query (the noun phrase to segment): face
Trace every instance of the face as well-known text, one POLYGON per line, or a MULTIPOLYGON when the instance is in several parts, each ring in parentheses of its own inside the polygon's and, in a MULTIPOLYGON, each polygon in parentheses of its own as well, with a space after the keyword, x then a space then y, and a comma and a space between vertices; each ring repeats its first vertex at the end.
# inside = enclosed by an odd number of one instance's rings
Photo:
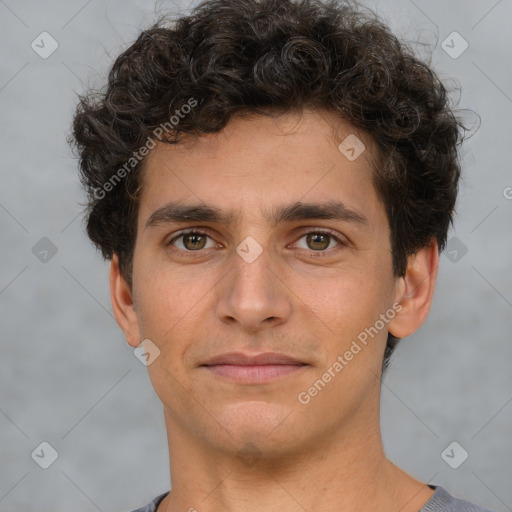
POLYGON ((363 424, 378 422, 379 378, 388 330, 396 317, 397 281, 393 278, 388 219, 371 181, 375 150, 370 139, 339 120, 310 110, 301 115, 288 114, 276 120, 261 116, 233 119, 222 132, 174 145, 157 144, 146 161, 133 264, 134 321, 125 331, 133 346, 148 338, 161 352, 148 369, 151 381, 166 410, 166 419, 201 442, 228 453, 238 453, 249 442, 263 453, 284 453, 320 443, 328 434, 349 437, 363 424), (365 144, 365 150, 354 160, 351 150, 339 151, 338 144, 353 133, 365 144))

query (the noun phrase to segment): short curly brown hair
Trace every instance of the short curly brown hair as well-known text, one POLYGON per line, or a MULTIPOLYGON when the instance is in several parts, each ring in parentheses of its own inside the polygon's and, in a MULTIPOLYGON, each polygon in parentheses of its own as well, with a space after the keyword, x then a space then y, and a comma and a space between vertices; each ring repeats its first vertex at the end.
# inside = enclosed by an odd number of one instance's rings
MULTIPOLYGON (((400 277, 406 273, 407 257, 436 238, 440 252, 444 249, 455 205, 459 178, 458 147, 463 138, 463 125, 455 116, 445 87, 429 66, 418 59, 408 45, 401 43, 375 14, 353 2, 308 0, 205 0, 188 15, 177 19, 164 16, 142 33, 132 45, 117 57, 109 73, 106 92, 91 91, 80 96, 69 142, 78 148, 81 180, 88 193, 87 234, 107 260, 117 253, 122 274, 131 286, 141 175, 145 160, 133 161, 135 151, 156 138, 156 131, 193 98, 196 102, 170 131, 163 142, 178 143, 182 134, 196 136, 220 131, 235 114, 246 113, 272 115, 310 108, 327 109, 373 137, 381 153, 381 160, 374 170, 374 184, 388 216, 394 275, 400 277), (119 172, 131 158, 133 171, 119 172), (122 185, 111 182, 116 172, 122 176, 122 185)), ((389 333, 384 362, 385 367, 398 339, 389 333)))

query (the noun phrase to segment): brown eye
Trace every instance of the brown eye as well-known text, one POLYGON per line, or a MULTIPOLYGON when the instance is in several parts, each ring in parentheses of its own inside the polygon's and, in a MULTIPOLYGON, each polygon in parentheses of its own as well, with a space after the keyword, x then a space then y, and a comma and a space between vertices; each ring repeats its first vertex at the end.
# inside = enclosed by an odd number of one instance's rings
POLYGON ((203 249, 206 244, 206 236, 200 234, 190 233, 192 234, 187 234, 183 236, 183 244, 186 249, 191 250, 198 250, 203 249))
POLYGON ((216 246, 215 242, 205 233, 193 231, 194 232, 182 233, 174 238, 168 243, 171 245, 182 251, 190 252, 199 251, 203 249, 208 249, 216 246))
POLYGON ((328 252, 328 250, 337 248, 337 247, 345 244, 335 235, 329 232, 317 231, 312 231, 305 234, 295 243, 296 247, 306 250, 320 252, 328 252))
POLYGON ((309 233, 306 237, 306 241, 309 248, 313 250, 326 250, 329 246, 332 238, 330 235, 322 233, 309 233))

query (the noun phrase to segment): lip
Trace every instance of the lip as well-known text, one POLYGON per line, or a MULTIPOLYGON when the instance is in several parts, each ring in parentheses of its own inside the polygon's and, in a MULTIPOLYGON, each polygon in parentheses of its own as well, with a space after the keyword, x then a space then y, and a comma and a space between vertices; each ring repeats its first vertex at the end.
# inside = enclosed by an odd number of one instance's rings
POLYGON ((246 366, 279 365, 305 365, 306 363, 290 356, 284 354, 272 352, 268 352, 256 354, 245 354, 241 352, 230 352, 216 356, 215 356, 207 360, 202 366, 223 365, 242 365, 246 366))
POLYGON ((236 352, 222 354, 211 358, 201 366, 209 371, 216 376, 240 383, 253 384, 260 384, 272 381, 276 379, 290 375, 309 365, 293 357, 283 354, 271 352, 250 355, 236 352))

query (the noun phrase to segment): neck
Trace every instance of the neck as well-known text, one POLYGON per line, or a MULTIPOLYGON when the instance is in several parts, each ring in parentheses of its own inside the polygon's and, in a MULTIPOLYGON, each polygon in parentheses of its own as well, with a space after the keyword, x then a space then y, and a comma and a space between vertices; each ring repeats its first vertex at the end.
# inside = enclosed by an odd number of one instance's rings
POLYGON ((171 468, 172 491, 158 507, 158 512, 172 512, 180 510, 205 512, 234 511, 254 512, 264 510, 323 512, 336 510, 385 511, 417 512, 433 493, 432 489, 399 469, 385 457, 378 420, 372 427, 353 431, 348 427, 331 436, 325 435, 326 442, 317 442, 292 454, 258 453, 252 456, 234 456, 206 445, 176 424, 166 410, 165 415, 167 427, 171 468))

